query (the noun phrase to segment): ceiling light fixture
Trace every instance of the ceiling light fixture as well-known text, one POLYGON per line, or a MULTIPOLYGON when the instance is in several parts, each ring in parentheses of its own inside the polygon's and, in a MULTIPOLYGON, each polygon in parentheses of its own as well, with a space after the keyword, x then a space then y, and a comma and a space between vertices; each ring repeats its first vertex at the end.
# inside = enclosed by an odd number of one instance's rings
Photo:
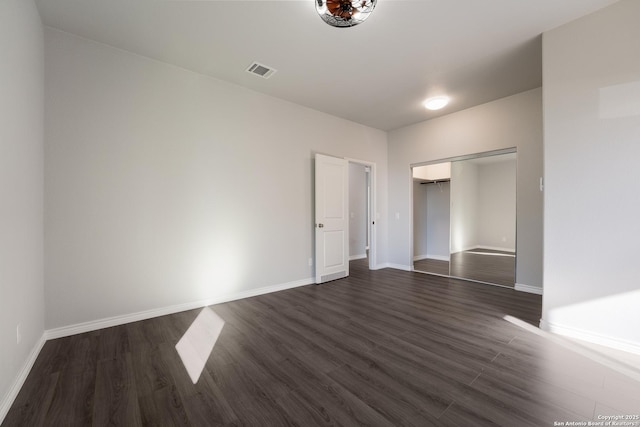
POLYGON ((351 27, 360 24, 366 20, 377 4, 377 0, 316 0, 316 11, 326 24, 336 27, 351 27))
POLYGON ((432 97, 427 99, 423 104, 427 109, 432 110, 438 110, 446 106, 449 102, 450 98, 446 96, 435 96, 437 97, 432 97))

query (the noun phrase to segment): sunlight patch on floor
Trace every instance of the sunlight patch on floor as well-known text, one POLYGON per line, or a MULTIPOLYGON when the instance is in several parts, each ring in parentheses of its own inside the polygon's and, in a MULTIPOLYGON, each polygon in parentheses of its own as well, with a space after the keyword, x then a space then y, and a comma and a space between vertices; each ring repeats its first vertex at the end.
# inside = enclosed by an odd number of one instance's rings
POLYGON ((606 353, 608 349, 603 347, 604 351, 599 351, 577 342, 577 340, 571 340, 562 336, 549 332, 545 331, 519 319, 509 315, 504 315, 504 320, 529 332, 535 334, 563 347, 575 353, 616 371, 633 380, 640 382, 640 367, 631 365, 621 360, 612 358, 606 353))
POLYGON ((175 347, 193 383, 196 384, 212 351, 225 323, 215 312, 206 306, 200 313, 176 345, 175 347))

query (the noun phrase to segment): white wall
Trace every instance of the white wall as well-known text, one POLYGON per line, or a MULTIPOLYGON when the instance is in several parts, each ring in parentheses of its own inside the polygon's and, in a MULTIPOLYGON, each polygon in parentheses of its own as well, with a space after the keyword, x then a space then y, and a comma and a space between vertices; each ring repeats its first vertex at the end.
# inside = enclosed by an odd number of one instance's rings
POLYGON ((450 254, 450 186, 449 182, 424 184, 414 181, 413 207, 414 229, 413 241, 414 245, 414 260, 429 258, 444 260, 449 260, 450 254))
POLYGON ((481 248, 510 251, 515 251, 516 217, 516 160, 495 161, 488 163, 480 159, 469 159, 452 162, 452 202, 451 215, 452 219, 451 236, 451 252, 458 252, 472 249, 481 248))
POLYGON ((609 7, 548 32, 543 36, 545 152, 545 237, 543 318, 542 327, 640 352, 640 264, 638 260, 638 237, 640 233, 640 101, 640 24, 640 3, 636 0, 623 0, 609 7))
POLYGON ((516 160, 507 160, 478 165, 478 178, 477 182, 478 192, 478 215, 477 244, 481 247, 515 252, 516 246, 516 160))
POLYGON ((389 139, 389 263, 399 266, 409 266, 411 261, 411 196, 412 186, 410 164, 454 157, 466 154, 516 147, 518 152, 517 191, 518 196, 517 213, 517 250, 518 256, 517 283, 537 287, 542 286, 542 259, 543 215, 542 194, 539 189, 539 179, 542 175, 542 92, 539 88, 425 122, 391 131, 389 139))
POLYGON ((377 163, 378 262, 386 262, 387 142, 385 133, 172 66, 47 28, 45 36, 46 91, 45 210, 46 325, 47 329, 208 299, 274 285, 311 281, 314 271, 307 261, 313 254, 313 154, 319 152, 377 163))
POLYGON ((437 259, 449 259, 450 241, 450 185, 447 181, 437 184, 425 184, 427 197, 427 257, 437 259))
POLYGON ((427 195, 426 186, 421 184, 420 181, 413 181, 413 191, 412 195, 413 199, 413 252, 414 260, 422 259, 427 257, 427 211, 426 207, 427 203, 427 195))
POLYGON ((349 163, 349 207, 350 213, 349 236, 349 253, 350 257, 359 257, 366 256, 367 234, 367 185, 366 168, 363 164, 349 163))
POLYGON ((451 181, 451 253, 455 253, 476 248, 478 245, 478 221, 479 217, 478 210, 478 166, 469 161, 457 161, 452 163, 451 170, 452 174, 451 181))
POLYGON ((1 0, 0 5, 0 86, 2 94, 0 98, 0 423, 17 392, 21 375, 25 374, 29 360, 39 349, 44 330, 43 247, 43 87, 44 79, 42 23, 32 0, 1 0), (17 327, 20 323, 22 341, 17 345, 17 327))

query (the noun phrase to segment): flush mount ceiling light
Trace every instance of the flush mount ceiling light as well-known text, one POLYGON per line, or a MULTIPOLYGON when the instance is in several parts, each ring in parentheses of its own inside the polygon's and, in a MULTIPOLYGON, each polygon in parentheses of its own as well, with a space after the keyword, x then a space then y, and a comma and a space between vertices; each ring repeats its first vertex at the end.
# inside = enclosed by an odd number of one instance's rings
POLYGON ((435 96, 437 97, 432 97, 427 99, 423 104, 427 109, 432 110, 438 110, 446 106, 449 102, 449 97, 445 96, 435 96))
POLYGON ((336 27, 351 27, 359 24, 365 21, 374 9, 378 0, 316 0, 316 11, 326 24, 336 27))

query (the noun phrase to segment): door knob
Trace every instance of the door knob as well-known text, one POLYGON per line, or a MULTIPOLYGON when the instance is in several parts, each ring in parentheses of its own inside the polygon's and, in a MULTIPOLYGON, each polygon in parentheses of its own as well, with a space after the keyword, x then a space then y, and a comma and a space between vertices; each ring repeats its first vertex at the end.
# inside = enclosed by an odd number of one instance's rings
POLYGON ((318 223, 318 228, 323 228, 324 226, 321 222, 319 225, 318 223))

